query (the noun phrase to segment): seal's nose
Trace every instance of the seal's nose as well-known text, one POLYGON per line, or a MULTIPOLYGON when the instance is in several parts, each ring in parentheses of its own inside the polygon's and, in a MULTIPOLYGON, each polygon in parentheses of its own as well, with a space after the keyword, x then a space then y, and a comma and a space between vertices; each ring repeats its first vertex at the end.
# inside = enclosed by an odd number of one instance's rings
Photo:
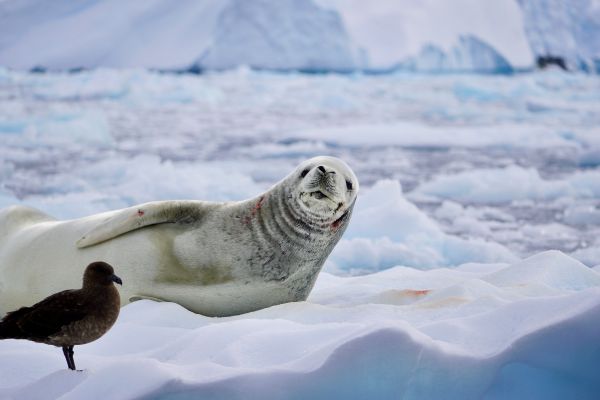
POLYGON ((324 166, 323 167, 322 165, 317 167, 321 172, 325 173, 326 171, 324 167, 324 166))

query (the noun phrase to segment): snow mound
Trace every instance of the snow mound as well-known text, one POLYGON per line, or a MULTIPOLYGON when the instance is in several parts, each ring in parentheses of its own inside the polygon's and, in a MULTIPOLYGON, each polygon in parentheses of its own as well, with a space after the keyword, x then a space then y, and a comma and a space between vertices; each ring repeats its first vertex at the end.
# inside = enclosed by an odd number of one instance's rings
POLYGON ((503 399, 512 398, 557 399, 568 397, 593 400, 600 389, 600 347, 597 338, 600 333, 600 275, 559 252, 545 252, 511 265, 493 264, 468 264, 455 269, 418 270, 400 267, 361 277, 338 277, 322 272, 308 301, 285 304, 236 317, 210 318, 194 314, 172 303, 136 302, 124 307, 114 328, 97 342, 75 348, 78 366, 86 371, 77 374, 66 370, 60 349, 24 341, 0 340, 0 398, 54 399, 155 398, 168 399, 205 398, 227 399, 246 398, 420 398, 503 399))
POLYGON ((507 268, 492 274, 484 278, 488 282, 492 283, 496 286, 503 287, 509 286, 518 287, 532 286, 534 281, 536 285, 544 285, 551 288, 567 290, 581 290, 600 285, 600 276, 592 270, 580 262, 557 251, 547 251, 530 257, 507 268))
POLYGON ((499 244, 477 239, 468 240, 444 234, 437 223, 404 197, 399 182, 389 180, 377 182, 371 189, 364 191, 358 199, 349 227, 326 263, 326 269, 340 273, 358 273, 371 272, 397 265, 402 265, 421 268, 428 268, 459 265, 468 261, 485 262, 503 262, 512 261, 516 258, 509 250, 499 244))

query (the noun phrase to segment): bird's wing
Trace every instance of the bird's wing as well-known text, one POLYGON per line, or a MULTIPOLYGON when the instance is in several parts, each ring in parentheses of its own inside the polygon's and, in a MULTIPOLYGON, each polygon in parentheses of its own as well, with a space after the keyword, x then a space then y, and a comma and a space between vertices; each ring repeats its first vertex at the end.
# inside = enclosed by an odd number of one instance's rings
POLYGON ((114 238, 131 231, 153 225, 165 223, 178 223, 182 224, 195 223, 201 220, 208 211, 220 206, 220 203, 197 201, 164 201, 152 202, 120 210, 95 226, 77 241, 77 247, 82 248, 89 247, 114 238))
POLYGON ((82 319, 88 314, 82 297, 78 294, 78 290, 67 290, 55 294, 30 307, 25 307, 8 314, 3 321, 10 320, 26 338, 44 338, 52 335, 60 331, 62 327, 69 324, 82 319))

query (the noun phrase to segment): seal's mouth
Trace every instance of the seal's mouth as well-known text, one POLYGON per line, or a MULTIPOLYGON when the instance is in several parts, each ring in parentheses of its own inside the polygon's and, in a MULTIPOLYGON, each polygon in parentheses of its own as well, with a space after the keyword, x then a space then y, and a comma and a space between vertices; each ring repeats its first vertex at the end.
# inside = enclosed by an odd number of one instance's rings
POLYGON ((325 202, 331 207, 338 205, 338 201, 336 199, 334 195, 328 193, 328 192, 321 190, 317 190, 309 193, 309 196, 317 200, 325 202))
POLYGON ((319 190, 317 191, 311 192, 310 195, 315 198, 319 200, 327 198, 330 198, 325 193, 319 190))
POLYGON ((331 227, 337 229, 346 219, 348 215, 350 210, 348 209, 336 220, 331 224, 331 227))
POLYGON ((308 192, 301 192, 300 198, 303 202, 308 208, 314 208, 315 206, 327 209, 336 212, 339 210, 339 201, 331 194, 324 190, 315 190, 308 192))

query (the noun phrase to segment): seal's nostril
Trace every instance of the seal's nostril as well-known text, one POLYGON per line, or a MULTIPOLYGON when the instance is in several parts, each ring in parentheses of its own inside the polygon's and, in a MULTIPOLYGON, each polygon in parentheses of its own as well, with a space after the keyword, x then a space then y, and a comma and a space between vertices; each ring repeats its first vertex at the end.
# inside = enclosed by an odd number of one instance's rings
POLYGON ((325 173, 326 171, 324 167, 322 166, 318 166, 318 168, 321 172, 325 173))

